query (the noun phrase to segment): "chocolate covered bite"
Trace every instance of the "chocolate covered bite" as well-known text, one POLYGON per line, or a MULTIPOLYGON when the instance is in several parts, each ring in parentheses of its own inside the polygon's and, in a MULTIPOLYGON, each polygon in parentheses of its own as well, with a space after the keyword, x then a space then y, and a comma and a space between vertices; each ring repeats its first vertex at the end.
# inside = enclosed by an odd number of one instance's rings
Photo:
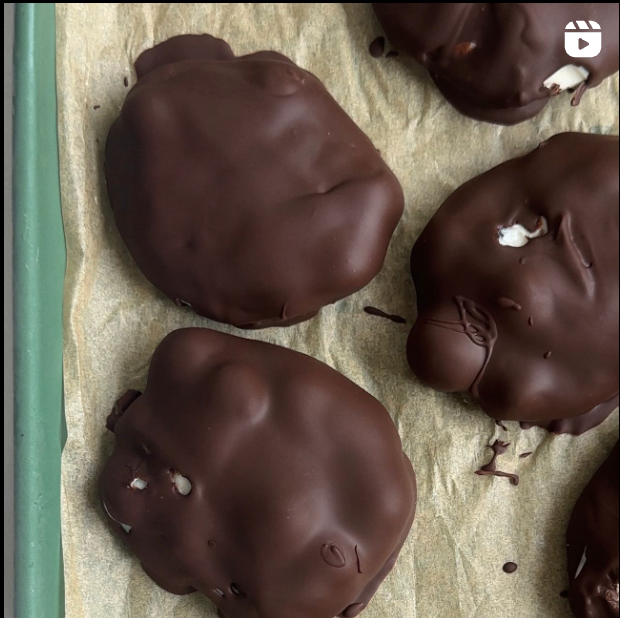
POLYGON ((153 355, 145 394, 124 396, 108 421, 116 436, 116 447, 103 472, 100 484, 104 509, 114 529, 150 575, 162 588, 180 594, 198 591, 210 598, 225 618, 351 618, 361 613, 394 565, 414 520, 416 493, 415 476, 390 416, 378 401, 328 366, 297 352, 204 329, 182 329, 167 336, 153 355))
POLYGON ((619 580, 619 478, 620 465, 618 444, 611 456, 596 474, 580 498, 572 515, 567 538, 569 578, 571 583, 569 597, 572 610, 577 618, 616 618, 620 615, 618 590, 619 580))
POLYGON ((532 153, 505 163, 464 184, 447 199, 423 231, 412 251, 411 268, 417 294, 419 316, 408 339, 408 362, 422 382, 440 391, 469 392, 489 416, 499 420, 515 420, 547 427, 551 432, 581 434, 604 420, 618 405, 618 137, 568 133, 552 137, 532 153))
POLYGON ((618 3, 373 3, 374 9, 391 43, 401 51, 410 55, 427 68, 433 80, 449 102, 462 113, 473 118, 499 124, 515 124, 538 114, 552 97, 566 90, 574 91, 573 104, 578 104, 586 89, 597 86, 607 77, 619 70, 618 3), (568 50, 584 55, 577 58, 569 55, 568 50))
POLYGON ((402 215, 403 197, 399 183, 372 144, 314 76, 277 52, 260 52, 237 58, 225 42, 207 35, 175 37, 142 54, 136 63, 137 80, 108 136, 106 147, 106 173, 109 195, 119 232, 138 266, 154 285, 179 304, 190 305, 197 314, 240 327, 255 328, 298 323, 315 315, 323 306, 336 302, 367 285, 381 269, 392 233, 402 215))

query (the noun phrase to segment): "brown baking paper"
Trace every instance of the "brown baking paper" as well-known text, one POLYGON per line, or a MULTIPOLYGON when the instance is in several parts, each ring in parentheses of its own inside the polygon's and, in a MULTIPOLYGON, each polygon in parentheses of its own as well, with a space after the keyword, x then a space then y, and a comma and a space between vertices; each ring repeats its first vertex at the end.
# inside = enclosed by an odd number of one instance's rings
POLYGON ((506 433, 469 402, 422 387, 408 370, 404 352, 409 326, 415 319, 415 295, 407 265, 412 243, 445 198, 464 181, 505 160, 527 152, 555 133, 569 130, 618 134, 618 76, 587 93, 577 110, 570 107, 568 94, 556 98, 539 116, 512 129, 489 125, 463 118, 444 101, 421 68, 403 58, 372 59, 367 46, 381 32, 369 4, 94 4, 57 4, 59 134, 63 209, 68 255, 64 313, 65 326, 64 363, 68 436, 62 468, 62 515, 67 618, 192 618, 217 616, 211 604, 198 594, 178 598, 159 589, 107 528, 98 499, 97 478, 114 442, 103 423, 115 399, 128 388, 144 387, 150 355, 166 333, 183 326, 198 325, 287 346, 309 354, 331 365, 380 399, 392 414, 419 477, 419 514, 397 566, 364 615, 369 618, 569 618, 570 612, 560 593, 566 588, 564 535, 571 507, 591 474, 604 459, 618 436, 618 416, 581 438, 553 437, 540 429, 522 432, 513 423, 506 433), (104 143, 110 126, 135 78, 133 64, 140 52, 172 36, 184 33, 209 33, 227 40, 237 54, 275 48, 318 76, 343 107, 374 142, 401 181, 406 195, 406 211, 393 239, 383 271, 366 289, 322 311, 317 318, 294 328, 245 333, 196 316, 170 302, 148 283, 133 263, 116 230, 106 194, 103 170, 104 143), (506 479, 477 477, 474 473, 490 457, 488 446, 496 436, 513 443, 499 467, 520 474, 522 484, 515 488, 506 479), (408 327, 363 313, 367 304, 407 318, 408 327), (514 575, 504 574, 502 567, 509 560, 520 566, 514 575), (529 450, 536 453, 526 460, 518 457, 529 450))

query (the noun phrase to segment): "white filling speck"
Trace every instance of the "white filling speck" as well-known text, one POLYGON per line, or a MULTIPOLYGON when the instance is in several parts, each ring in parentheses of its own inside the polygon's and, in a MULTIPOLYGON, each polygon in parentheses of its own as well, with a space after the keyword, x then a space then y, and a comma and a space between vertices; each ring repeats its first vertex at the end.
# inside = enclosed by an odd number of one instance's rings
POLYGON ((587 546, 586 546, 580 563, 577 570, 575 575, 575 579, 577 579, 585 567, 587 562, 587 546))
POLYGON ((125 524, 122 523, 115 519, 111 514, 107 506, 104 501, 103 506, 105 511, 110 518, 111 519, 116 523, 122 527, 125 532, 129 534, 132 529, 132 526, 125 524))
POLYGON ((510 227, 506 227, 498 229, 499 244, 503 246, 517 248, 524 247, 529 241, 546 235, 549 231, 548 222, 544 217, 540 217, 536 229, 531 232, 521 224, 516 223, 510 227))
POLYGON ((135 478, 130 484, 130 488, 134 489, 143 490, 148 486, 148 482, 143 479, 139 478, 135 478))
POLYGON ((192 485, 190 481, 185 477, 178 472, 174 472, 172 478, 173 483, 175 486, 177 491, 182 495, 186 496, 190 493, 192 489, 192 485))
POLYGON ((574 65, 565 65, 546 79, 543 83, 544 87, 551 90, 555 87, 560 91, 571 89, 576 87, 588 79, 590 73, 583 67, 574 65))

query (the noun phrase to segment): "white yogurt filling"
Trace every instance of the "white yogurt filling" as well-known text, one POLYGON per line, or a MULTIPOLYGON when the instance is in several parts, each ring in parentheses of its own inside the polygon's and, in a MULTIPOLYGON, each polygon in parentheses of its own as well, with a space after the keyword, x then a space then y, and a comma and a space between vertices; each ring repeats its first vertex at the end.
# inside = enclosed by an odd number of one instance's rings
POLYGON ((590 73, 583 67, 574 65, 566 65, 558 70, 546 79, 543 83, 544 87, 551 90, 557 88, 559 92, 569 89, 575 88, 588 79, 590 73))
POLYGON ((148 486, 148 482, 143 479, 139 478, 135 478, 130 484, 130 488, 134 489, 143 490, 148 486))
POLYGON ((172 481, 175 487, 179 494, 186 496, 190 493, 192 489, 192 485, 190 481, 185 477, 178 472, 174 472, 172 476, 172 481))
POLYGON ((499 244, 503 246, 517 248, 524 247, 532 240, 546 235, 549 231, 548 222, 544 217, 540 217, 535 231, 530 231, 522 225, 517 223, 509 227, 499 228, 498 232, 499 244))

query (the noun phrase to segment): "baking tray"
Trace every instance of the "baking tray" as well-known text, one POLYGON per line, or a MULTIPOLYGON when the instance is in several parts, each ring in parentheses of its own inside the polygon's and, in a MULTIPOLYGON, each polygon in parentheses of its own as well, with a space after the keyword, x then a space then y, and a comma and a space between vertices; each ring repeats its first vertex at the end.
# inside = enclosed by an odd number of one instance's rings
POLYGON ((51 3, 17 3, 15 18, 14 79, 14 212, 15 418, 15 613, 18 618, 56 618, 64 616, 63 574, 60 529, 60 460, 65 437, 62 378, 62 299, 65 264, 65 245, 61 218, 56 109, 55 48, 55 5, 51 3))

